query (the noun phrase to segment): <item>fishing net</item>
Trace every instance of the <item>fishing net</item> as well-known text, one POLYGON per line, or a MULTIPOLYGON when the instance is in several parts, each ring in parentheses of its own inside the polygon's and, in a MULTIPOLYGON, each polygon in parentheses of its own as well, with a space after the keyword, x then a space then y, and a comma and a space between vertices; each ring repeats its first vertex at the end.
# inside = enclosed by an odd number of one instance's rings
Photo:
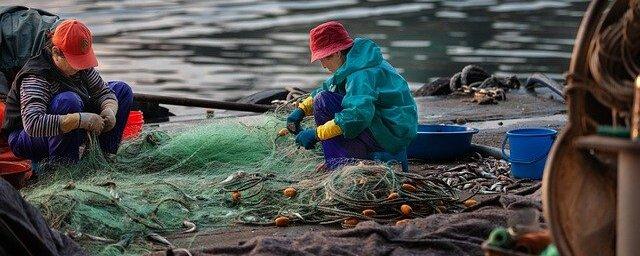
POLYGON ((582 35, 577 39, 585 40, 585 45, 575 48, 581 50, 578 55, 574 56, 573 67, 568 76, 568 84, 566 90, 569 96, 573 90, 578 93, 589 92, 589 94, 579 97, 587 97, 586 102, 577 101, 579 111, 584 110, 585 114, 577 115, 581 120, 574 121, 590 133, 594 133, 599 125, 608 125, 628 127, 631 121, 631 108, 634 96, 634 82, 640 71, 640 44, 637 43, 640 38, 640 1, 618 1, 612 2, 606 16, 599 21, 596 28, 584 28, 588 31, 593 31, 593 36, 586 41, 590 33, 582 35), (579 55, 582 59, 576 61, 579 55))
POLYGON ((458 198, 451 188, 441 180, 400 172, 398 167, 373 162, 353 164, 333 172, 317 171, 315 167, 323 161, 321 152, 302 150, 295 145, 293 136, 278 136, 278 131, 286 124, 271 113, 252 120, 249 125, 237 119, 219 120, 173 132, 155 130, 146 132, 134 140, 123 143, 115 156, 105 156, 97 149, 96 140, 89 141, 83 157, 77 165, 57 166, 24 191, 26 199, 40 209, 51 227, 65 231, 81 243, 93 253, 101 251, 105 254, 120 253, 125 246, 113 247, 120 238, 139 246, 130 247, 127 253, 141 253, 148 247, 144 242, 151 232, 165 234, 192 231, 195 224, 198 229, 221 227, 238 224, 265 225, 288 225, 296 223, 329 224, 352 226, 360 220, 375 220, 381 222, 390 222, 411 217, 419 217, 459 207, 458 198))

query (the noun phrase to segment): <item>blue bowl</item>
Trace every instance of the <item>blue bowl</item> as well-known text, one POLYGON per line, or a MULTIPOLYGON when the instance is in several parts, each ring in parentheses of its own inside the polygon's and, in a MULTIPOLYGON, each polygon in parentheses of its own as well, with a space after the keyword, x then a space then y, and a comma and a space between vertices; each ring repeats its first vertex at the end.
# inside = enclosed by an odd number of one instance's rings
POLYGON ((473 134, 478 133, 479 129, 456 125, 418 125, 418 132, 416 137, 412 142, 407 149, 407 154, 409 158, 414 158, 428 160, 434 160, 449 159, 457 157, 469 151, 471 147, 471 141, 473 134))

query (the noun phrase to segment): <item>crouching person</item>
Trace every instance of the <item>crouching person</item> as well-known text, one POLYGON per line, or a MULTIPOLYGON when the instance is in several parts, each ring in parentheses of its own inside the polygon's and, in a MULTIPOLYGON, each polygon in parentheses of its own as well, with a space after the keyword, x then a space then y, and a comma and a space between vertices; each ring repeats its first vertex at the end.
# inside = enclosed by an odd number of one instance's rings
POLYGON ((359 159, 387 161, 394 160, 402 163, 403 169, 407 170, 406 155, 406 148, 417 133, 417 108, 407 83, 383 57, 380 49, 373 41, 363 38, 352 39, 341 23, 335 22, 328 22, 318 26, 310 31, 311 62, 318 60, 332 75, 316 90, 295 109, 287 119, 289 130, 297 135, 296 142, 307 149, 312 149, 319 140, 321 142, 325 158, 325 167, 332 169, 359 159), (313 115, 317 128, 303 130, 298 133, 303 117, 313 115))
POLYGON ((76 163, 79 159, 79 148, 85 139, 87 133, 98 135, 100 147, 106 153, 116 153, 118 148, 133 99, 131 88, 124 82, 105 82, 94 68, 99 64, 92 48, 92 36, 90 30, 81 22, 73 19, 63 21, 56 26, 46 47, 41 50, 39 54, 29 59, 16 76, 7 97, 4 123, 2 129, 2 134, 7 137, 10 148, 15 155, 38 162, 46 159, 58 163, 76 163))

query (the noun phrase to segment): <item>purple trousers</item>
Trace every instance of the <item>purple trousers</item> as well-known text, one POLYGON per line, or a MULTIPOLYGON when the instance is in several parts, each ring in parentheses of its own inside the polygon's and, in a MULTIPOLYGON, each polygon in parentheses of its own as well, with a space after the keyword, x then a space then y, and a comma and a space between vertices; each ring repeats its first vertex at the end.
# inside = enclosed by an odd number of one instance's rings
MULTIPOLYGON (((368 128, 354 138, 345 138, 343 134, 327 140, 321 141, 325 158, 325 162, 328 168, 333 169, 341 165, 352 163, 360 159, 371 160, 374 152, 384 151, 377 143, 368 128)), ((317 126, 322 125, 329 121, 334 119, 335 114, 343 110, 342 103, 343 95, 334 92, 322 91, 315 96, 313 103, 314 118, 317 126)))
MULTIPOLYGON (((81 129, 77 129, 65 134, 49 137, 30 137, 22 128, 11 133, 8 137, 9 145, 13 153, 17 156, 39 162, 45 159, 59 163, 76 163, 79 159, 79 148, 86 136, 86 131, 81 129)), ((100 146, 103 152, 112 153, 116 153, 120 143, 133 100, 133 94, 129 85, 121 81, 109 81, 108 85, 118 100, 118 111, 116 114, 116 123, 113 129, 98 136, 100 146)), ((60 93, 52 98, 48 112, 50 114, 61 115, 86 111, 85 110, 84 104, 79 95, 70 91, 60 93)))

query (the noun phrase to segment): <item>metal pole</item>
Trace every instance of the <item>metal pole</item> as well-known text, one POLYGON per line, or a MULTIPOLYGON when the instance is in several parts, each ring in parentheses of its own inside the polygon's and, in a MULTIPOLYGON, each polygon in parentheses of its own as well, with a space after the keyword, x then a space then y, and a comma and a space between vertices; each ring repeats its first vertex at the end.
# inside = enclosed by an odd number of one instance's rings
POLYGON ((273 109, 275 107, 270 105, 244 103, 220 101, 202 99, 186 98, 169 96, 155 95, 139 93, 134 93, 134 100, 145 102, 152 102, 162 104, 175 105, 206 108, 230 110, 250 112, 263 113, 273 109))
POLYGON ((616 254, 622 256, 638 255, 640 251, 640 202, 639 198, 640 192, 640 152, 636 150, 624 149, 618 154, 618 195, 617 218, 617 231, 616 254))

